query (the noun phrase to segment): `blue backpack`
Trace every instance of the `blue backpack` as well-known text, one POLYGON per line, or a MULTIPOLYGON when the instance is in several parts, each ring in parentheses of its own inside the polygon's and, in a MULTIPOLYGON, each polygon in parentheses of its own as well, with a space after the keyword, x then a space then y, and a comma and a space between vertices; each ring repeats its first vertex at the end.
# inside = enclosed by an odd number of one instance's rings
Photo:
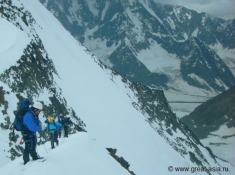
POLYGON ((24 127, 23 122, 23 117, 26 113, 27 112, 29 111, 29 107, 31 103, 30 103, 29 99, 25 99, 21 101, 20 104, 19 109, 16 113, 15 115, 15 119, 13 125, 15 130, 20 131, 25 131, 26 128, 24 127))

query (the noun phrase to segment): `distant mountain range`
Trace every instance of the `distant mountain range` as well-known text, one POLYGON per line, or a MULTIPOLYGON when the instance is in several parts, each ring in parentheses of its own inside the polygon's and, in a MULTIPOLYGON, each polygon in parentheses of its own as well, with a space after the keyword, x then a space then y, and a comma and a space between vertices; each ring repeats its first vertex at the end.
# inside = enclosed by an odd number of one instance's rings
POLYGON ((83 44, 93 53, 106 65, 116 71, 125 75, 133 82, 139 82, 149 86, 166 89, 171 89, 182 92, 186 92, 188 87, 177 86, 178 82, 184 82, 190 86, 198 88, 205 94, 212 93, 215 95, 224 91, 235 84, 235 58, 234 54, 235 44, 235 19, 231 20, 225 20, 218 18, 211 18, 207 13, 199 13, 180 6, 166 5, 156 3, 152 0, 139 0, 129 1, 121 0, 117 1, 105 0, 96 1, 76 0, 40 0, 60 21, 63 25, 77 40, 83 44))

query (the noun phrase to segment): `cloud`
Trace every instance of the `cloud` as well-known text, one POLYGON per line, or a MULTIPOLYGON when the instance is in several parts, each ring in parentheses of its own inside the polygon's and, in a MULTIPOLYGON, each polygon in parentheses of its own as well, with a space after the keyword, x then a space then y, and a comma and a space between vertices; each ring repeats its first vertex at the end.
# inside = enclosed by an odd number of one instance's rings
POLYGON ((205 12, 209 14, 209 15, 213 17, 217 17, 227 19, 234 19, 235 17, 235 0, 193 0, 163 0, 165 1, 159 0, 153 0, 156 2, 167 4, 178 5, 183 6, 189 9, 192 9, 200 13, 201 12, 205 12))

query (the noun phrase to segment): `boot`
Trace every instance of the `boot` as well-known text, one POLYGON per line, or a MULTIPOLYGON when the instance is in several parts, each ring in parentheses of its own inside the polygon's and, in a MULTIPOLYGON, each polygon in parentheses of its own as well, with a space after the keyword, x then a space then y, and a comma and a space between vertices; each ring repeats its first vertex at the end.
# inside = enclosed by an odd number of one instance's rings
POLYGON ((41 157, 37 154, 36 153, 33 157, 33 160, 43 159, 43 157, 41 157))

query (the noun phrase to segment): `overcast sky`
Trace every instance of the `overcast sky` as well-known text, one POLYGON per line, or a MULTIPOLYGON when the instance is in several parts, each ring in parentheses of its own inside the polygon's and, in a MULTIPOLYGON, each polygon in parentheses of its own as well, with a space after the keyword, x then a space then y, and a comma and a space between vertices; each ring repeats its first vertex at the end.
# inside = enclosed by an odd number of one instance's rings
POLYGON ((205 12, 212 16, 218 17, 226 19, 234 19, 235 17, 235 0, 156 0, 154 1, 167 4, 171 4, 183 6, 187 8, 195 10, 199 12, 205 12))

